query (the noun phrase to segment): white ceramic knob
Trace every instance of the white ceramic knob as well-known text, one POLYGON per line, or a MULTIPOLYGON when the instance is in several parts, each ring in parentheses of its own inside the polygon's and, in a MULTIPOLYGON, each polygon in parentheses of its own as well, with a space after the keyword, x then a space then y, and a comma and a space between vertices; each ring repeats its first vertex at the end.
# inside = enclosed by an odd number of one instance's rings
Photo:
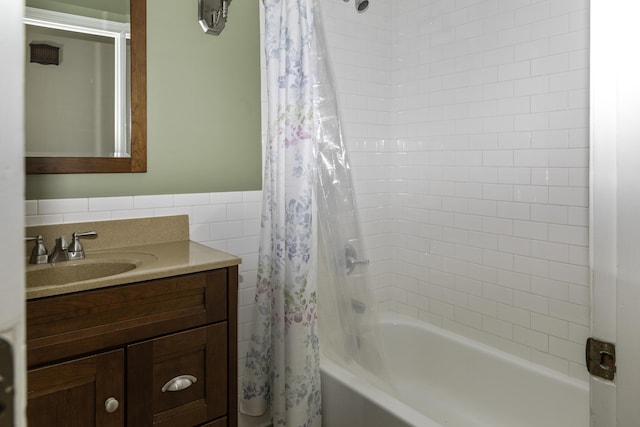
POLYGON ((113 397, 109 397, 105 402, 105 408, 108 413, 112 413, 116 411, 118 409, 119 405, 119 401, 113 397))

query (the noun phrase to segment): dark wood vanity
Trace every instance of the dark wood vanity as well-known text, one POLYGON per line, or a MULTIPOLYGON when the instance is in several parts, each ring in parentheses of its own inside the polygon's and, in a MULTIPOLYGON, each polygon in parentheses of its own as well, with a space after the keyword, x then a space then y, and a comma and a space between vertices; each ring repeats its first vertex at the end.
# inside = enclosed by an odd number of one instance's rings
POLYGON ((27 301, 28 417, 29 426, 172 426, 237 426, 237 266, 156 280, 27 301), (161 391, 164 385, 185 374, 197 379, 190 386, 179 391, 161 391))
MULTIPOLYGON (((219 257, 210 268, 189 273, 185 263, 175 270, 179 273, 149 280, 133 280, 126 283, 70 292, 28 298, 26 304, 28 387, 27 419, 30 427, 147 426, 188 427, 197 426, 218 427, 237 426, 237 338, 238 258, 216 251, 211 257, 219 257)), ((149 246, 162 254, 162 248, 170 247, 169 254, 190 247, 188 260, 205 257, 208 249, 191 242, 171 242, 149 246)))

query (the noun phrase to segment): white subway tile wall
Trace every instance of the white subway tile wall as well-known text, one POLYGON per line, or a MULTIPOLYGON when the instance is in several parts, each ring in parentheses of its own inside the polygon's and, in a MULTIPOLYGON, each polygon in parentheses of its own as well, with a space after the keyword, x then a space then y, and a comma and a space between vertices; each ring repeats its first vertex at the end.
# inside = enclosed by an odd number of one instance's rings
POLYGON ((588 109, 589 5, 587 0, 469 0, 461 1, 375 0, 365 14, 352 13, 353 4, 322 0, 328 48, 333 66, 362 221, 374 273, 373 285, 382 309, 398 311, 448 328, 569 375, 585 378, 582 346, 588 335, 590 310, 588 255, 588 109))

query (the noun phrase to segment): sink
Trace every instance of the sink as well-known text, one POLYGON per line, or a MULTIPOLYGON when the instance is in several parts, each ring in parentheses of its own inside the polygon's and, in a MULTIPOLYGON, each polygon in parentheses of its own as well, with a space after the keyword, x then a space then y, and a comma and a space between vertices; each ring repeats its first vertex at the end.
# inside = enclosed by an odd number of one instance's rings
POLYGON ((68 265, 57 264, 49 268, 27 271, 27 288, 45 286, 53 286, 111 276, 132 270, 137 267, 135 263, 123 262, 98 262, 94 263, 87 263, 68 265))
POLYGON ((98 254, 87 254, 86 259, 42 265, 28 266, 26 273, 26 288, 33 288, 45 286, 57 286, 103 278, 127 272, 135 269, 142 264, 152 262, 158 259, 152 254, 131 254, 102 253, 98 254))

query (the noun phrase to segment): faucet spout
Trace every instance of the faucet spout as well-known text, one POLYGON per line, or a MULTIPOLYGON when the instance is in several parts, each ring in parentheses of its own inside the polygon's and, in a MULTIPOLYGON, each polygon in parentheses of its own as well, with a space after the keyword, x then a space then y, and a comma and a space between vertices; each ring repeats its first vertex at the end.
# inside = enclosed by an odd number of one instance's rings
POLYGON ((49 258, 49 263, 54 263, 59 262, 68 261, 68 249, 66 239, 63 235, 55 239, 55 246, 49 258))

